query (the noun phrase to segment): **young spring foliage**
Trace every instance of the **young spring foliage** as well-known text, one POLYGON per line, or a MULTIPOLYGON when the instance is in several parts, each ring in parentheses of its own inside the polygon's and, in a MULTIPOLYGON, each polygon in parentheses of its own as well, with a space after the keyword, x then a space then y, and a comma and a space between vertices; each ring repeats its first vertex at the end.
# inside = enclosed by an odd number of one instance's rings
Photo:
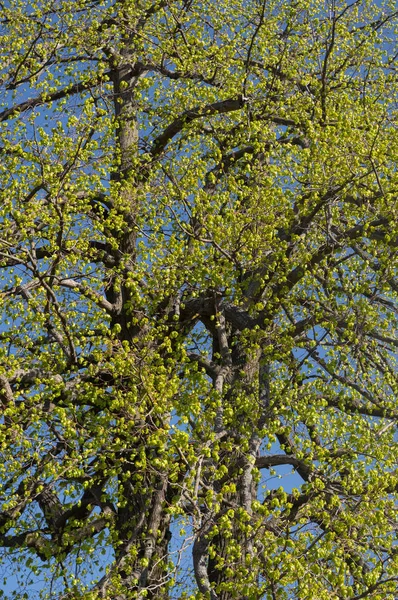
POLYGON ((198 600, 393 600, 397 595, 397 350, 398 340, 397 10, 392 0, 296 0, 8 0, 1 2, 0 213, 1 320, 0 375, 0 542, 4 573, 17 572, 3 590, 6 598, 198 600), (274 481, 286 468, 296 475, 274 481))

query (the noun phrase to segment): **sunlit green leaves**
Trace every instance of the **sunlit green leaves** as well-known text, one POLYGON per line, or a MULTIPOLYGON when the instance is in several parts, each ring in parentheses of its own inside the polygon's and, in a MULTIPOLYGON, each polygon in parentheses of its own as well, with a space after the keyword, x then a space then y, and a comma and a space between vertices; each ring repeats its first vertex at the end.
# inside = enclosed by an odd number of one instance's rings
POLYGON ((397 389, 396 254, 397 240, 396 97, 396 12, 393 3, 304 1, 296 2, 87 2, 10 0, 3 8, 1 26, 0 235, 1 297, 0 400, 1 494, 0 522, 4 559, 24 563, 28 581, 45 581, 36 595, 45 598, 249 599, 393 598, 396 589, 397 389))

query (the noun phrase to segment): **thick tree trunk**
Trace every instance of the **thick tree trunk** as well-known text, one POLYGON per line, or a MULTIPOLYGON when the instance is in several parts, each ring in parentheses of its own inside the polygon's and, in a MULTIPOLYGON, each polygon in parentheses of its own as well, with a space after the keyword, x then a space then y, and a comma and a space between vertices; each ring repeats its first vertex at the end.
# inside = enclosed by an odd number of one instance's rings
MULTIPOLYGON (((237 418, 238 425, 227 433, 232 440, 235 449, 235 461, 230 453, 221 454, 220 461, 228 465, 228 475, 223 479, 213 482, 214 495, 222 495, 223 486, 226 482, 235 486, 235 492, 224 493, 219 512, 212 517, 204 520, 204 526, 194 549, 194 562, 196 558, 196 576, 202 592, 210 594, 211 600, 234 600, 248 577, 256 577, 253 572, 252 561, 254 553, 252 536, 250 532, 253 501, 257 498, 258 486, 253 474, 254 465, 260 449, 261 439, 257 431, 263 426, 269 401, 268 376, 267 368, 261 363, 261 351, 248 356, 240 342, 232 344, 232 335, 227 335, 228 325, 221 316, 215 348, 224 358, 226 373, 225 380, 216 379, 215 386, 223 394, 225 406, 232 403, 236 414, 240 412, 238 406, 242 405, 241 413, 237 418), (242 446, 246 437, 243 431, 248 425, 253 432, 247 449, 242 446), (218 525, 218 534, 212 534, 212 521, 218 525), (230 515, 224 528, 222 524, 224 515, 230 515), (247 409, 248 401, 253 410, 247 409)), ((221 409, 215 425, 218 432, 226 429, 223 420, 223 407, 221 409)), ((243 600, 247 599, 243 593, 239 597, 243 600)), ((251 594, 250 600, 255 600, 251 594)))
MULTIPOLYGON (((114 529, 116 533, 114 574, 104 587, 105 596, 117 600, 144 599, 155 600, 166 600, 168 596, 167 588, 168 554, 170 517, 164 511, 168 489, 168 472, 159 474, 150 465, 156 450, 151 451, 150 444, 140 439, 141 449, 147 456, 147 467, 135 483, 133 473, 130 481, 127 471, 131 470, 131 464, 120 468, 119 489, 123 490, 120 497, 120 504, 114 529)), ((119 270, 114 268, 111 278, 106 284, 106 296, 115 308, 110 327, 119 326, 119 340, 130 343, 134 336, 140 335, 141 325, 132 325, 130 306, 131 295, 125 280, 126 274, 134 269, 136 258, 136 245, 137 237, 136 222, 140 209, 137 198, 138 179, 133 167, 138 147, 138 127, 135 103, 135 87, 140 76, 139 69, 132 69, 135 59, 130 48, 130 41, 127 37, 119 64, 112 69, 115 115, 117 126, 117 148, 115 158, 116 168, 110 182, 118 186, 117 210, 123 216, 124 226, 122 230, 114 232, 110 223, 110 235, 117 238, 118 244, 114 257, 119 270)), ((138 428, 149 433, 153 427, 153 421, 144 417, 138 428)), ((126 437, 126 448, 134 445, 130 438, 126 437)), ((164 423, 159 422, 158 426, 163 427, 164 423)))
POLYGON ((123 592, 120 596, 120 600, 138 599, 143 598, 153 600, 165 600, 168 596, 166 585, 167 581, 168 546, 170 535, 169 530, 170 518, 164 515, 164 508, 167 490, 167 476, 162 476, 157 484, 150 482, 151 493, 143 494, 132 491, 126 492, 125 506, 119 510, 116 528, 120 535, 120 545, 116 551, 117 578, 120 582, 120 586, 123 592))

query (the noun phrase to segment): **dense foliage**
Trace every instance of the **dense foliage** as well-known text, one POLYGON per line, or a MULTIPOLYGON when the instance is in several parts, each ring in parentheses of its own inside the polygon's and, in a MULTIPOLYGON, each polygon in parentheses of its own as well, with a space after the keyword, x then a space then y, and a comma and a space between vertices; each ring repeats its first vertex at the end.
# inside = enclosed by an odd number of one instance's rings
POLYGON ((261 600, 395 599, 398 595, 397 496, 397 317, 398 313, 397 18, 396 2, 317 0, 5 0, 1 5, 0 212, 1 319, 0 378, 0 539, 4 574, 17 573, 4 588, 6 598, 261 600))

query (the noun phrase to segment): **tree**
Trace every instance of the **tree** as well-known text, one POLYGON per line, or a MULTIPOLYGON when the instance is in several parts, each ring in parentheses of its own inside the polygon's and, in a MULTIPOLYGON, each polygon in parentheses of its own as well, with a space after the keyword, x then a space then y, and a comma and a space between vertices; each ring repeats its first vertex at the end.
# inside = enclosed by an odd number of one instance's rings
POLYGON ((392 2, 327 0, 224 0, 201 2, 190 0, 7 0, 2 3, 0 220, 1 308, 1 475, 0 542, 6 567, 11 563, 26 581, 28 597, 21 586, 6 597, 141 599, 279 600, 392 599, 398 594, 397 509, 397 274, 398 222, 396 29, 398 12, 392 2), (271 480, 282 465, 297 475, 276 485, 271 480))

